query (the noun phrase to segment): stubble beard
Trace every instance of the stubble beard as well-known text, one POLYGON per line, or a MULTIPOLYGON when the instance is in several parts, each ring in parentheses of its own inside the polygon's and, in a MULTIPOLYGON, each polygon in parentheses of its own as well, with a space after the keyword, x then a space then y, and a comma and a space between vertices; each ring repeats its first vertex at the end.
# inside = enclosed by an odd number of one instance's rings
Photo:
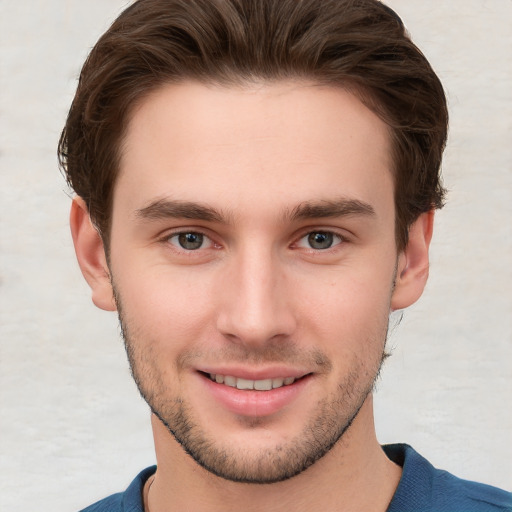
MULTIPOLYGON (((272 450, 263 450, 257 455, 248 456, 246 446, 234 446, 232 442, 223 447, 194 420, 194 411, 181 396, 172 397, 172 390, 168 389, 155 361, 141 350, 140 345, 130 331, 122 312, 121 301, 116 293, 119 319, 132 375, 141 395, 155 414, 185 451, 200 466, 216 476, 230 481, 257 484, 269 484, 286 480, 300 474, 325 455, 340 441, 355 419, 366 399, 373 390, 383 362, 387 355, 383 350, 380 358, 370 364, 360 361, 338 385, 337 390, 318 403, 315 412, 303 429, 301 433, 284 444, 276 445, 272 450)), ((246 424, 248 429, 258 426, 258 419, 246 424)), ((369 343, 384 343, 379 340, 368 340, 369 343)))

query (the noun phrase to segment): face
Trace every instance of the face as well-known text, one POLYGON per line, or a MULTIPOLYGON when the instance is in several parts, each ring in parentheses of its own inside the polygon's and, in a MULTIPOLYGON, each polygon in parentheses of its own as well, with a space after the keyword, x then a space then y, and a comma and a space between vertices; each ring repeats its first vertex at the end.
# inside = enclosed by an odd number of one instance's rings
POLYGON ((305 469, 330 450, 351 423, 371 391, 382 361, 397 262, 389 134, 385 124, 350 94, 340 89, 304 83, 285 82, 240 88, 223 88, 190 83, 165 86, 145 100, 134 113, 126 136, 113 205, 110 257, 110 270, 132 370, 142 395, 178 443, 204 468, 229 480, 252 482, 270 482, 289 478, 305 469))

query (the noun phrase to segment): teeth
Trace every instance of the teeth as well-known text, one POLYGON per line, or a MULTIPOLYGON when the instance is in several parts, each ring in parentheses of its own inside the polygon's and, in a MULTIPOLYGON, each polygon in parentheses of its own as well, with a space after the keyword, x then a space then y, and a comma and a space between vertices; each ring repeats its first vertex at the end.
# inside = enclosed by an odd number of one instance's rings
POLYGON ((224 383, 229 386, 232 387, 236 387, 236 378, 231 376, 225 376, 224 379, 224 383))
POLYGON ((256 390, 260 390, 264 391, 271 390, 273 387, 273 380, 271 379, 264 379, 266 380, 262 380, 254 381, 254 389, 256 390))
MULTIPOLYGON (((283 386, 284 380, 283 378, 275 378, 277 379, 272 379, 272 388, 278 388, 282 386, 283 386)), ((293 378, 289 378, 287 379, 292 379, 290 383, 293 382, 294 379, 293 378)))
POLYGON ((239 377, 236 381, 236 385, 237 389, 245 390, 249 390, 254 389, 255 381, 244 379, 239 377))
POLYGON ((242 390, 255 390, 266 391, 288 385, 292 384, 296 380, 294 377, 278 378, 271 379, 253 380, 238 378, 231 376, 226 376, 219 374, 210 373, 209 376, 212 381, 242 390))

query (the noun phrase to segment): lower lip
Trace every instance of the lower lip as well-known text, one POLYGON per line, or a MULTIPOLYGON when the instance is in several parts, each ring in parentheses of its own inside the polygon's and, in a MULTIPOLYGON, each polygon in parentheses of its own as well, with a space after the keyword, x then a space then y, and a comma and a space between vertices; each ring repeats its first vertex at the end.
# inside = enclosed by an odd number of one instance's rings
POLYGON ((307 376, 300 379, 291 384, 267 391, 247 390, 241 390, 222 384, 217 383, 205 376, 201 375, 208 392, 226 409, 235 414, 250 417, 262 417, 274 414, 284 409, 293 402, 304 388, 311 377, 307 376))

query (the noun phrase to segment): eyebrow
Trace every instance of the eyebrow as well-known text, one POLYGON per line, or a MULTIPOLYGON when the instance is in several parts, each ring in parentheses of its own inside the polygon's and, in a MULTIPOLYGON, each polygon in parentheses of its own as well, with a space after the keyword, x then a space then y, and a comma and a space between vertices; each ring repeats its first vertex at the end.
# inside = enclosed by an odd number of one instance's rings
POLYGON ((160 199, 150 203, 148 206, 135 211, 135 216, 143 220, 155 220, 171 218, 178 218, 223 223, 227 222, 226 216, 215 209, 208 206, 193 202, 177 200, 164 199, 160 199))
MULTIPOLYGON (((228 223, 228 216, 214 208, 194 202, 168 199, 158 199, 144 207, 135 211, 135 217, 144 220, 154 220, 174 218, 208 221, 206 222, 228 223)), ((342 199, 311 201, 306 201, 289 210, 285 211, 284 219, 288 221, 297 221, 318 218, 334 218, 348 216, 375 216, 375 210, 371 205, 360 200, 341 198, 342 199)))
POLYGON ((358 216, 375 217, 375 210, 371 205, 361 200, 342 198, 333 200, 309 201, 302 203, 286 213, 285 217, 291 221, 304 220, 316 218, 333 218, 349 216, 358 216))

